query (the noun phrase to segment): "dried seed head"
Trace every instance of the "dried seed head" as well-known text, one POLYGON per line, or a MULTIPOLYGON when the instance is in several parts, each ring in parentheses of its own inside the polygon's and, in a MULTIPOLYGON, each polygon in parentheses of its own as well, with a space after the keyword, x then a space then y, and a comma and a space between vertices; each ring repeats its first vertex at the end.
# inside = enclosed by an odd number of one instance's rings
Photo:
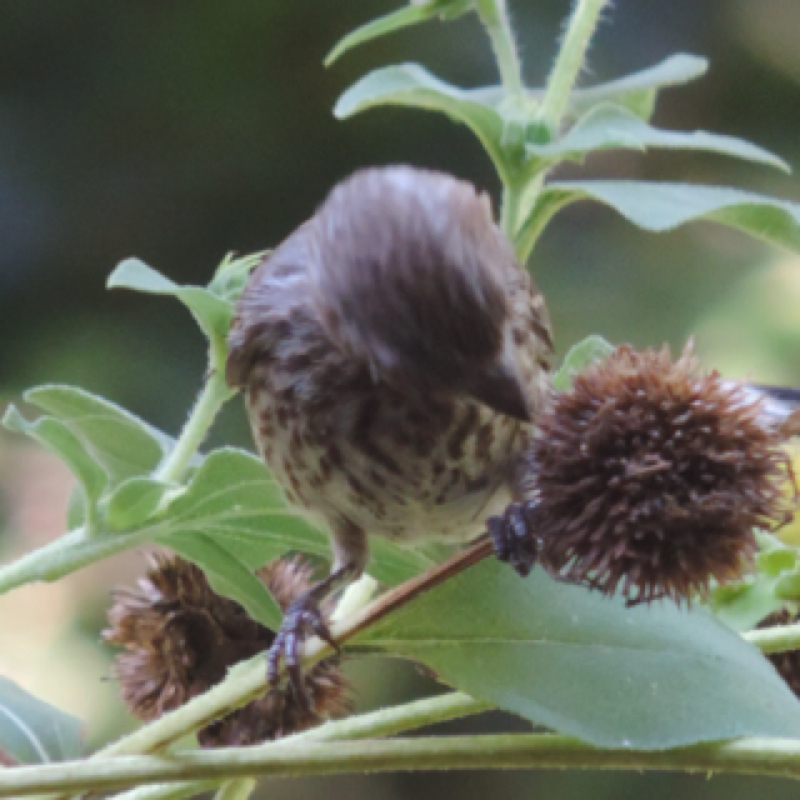
MULTIPOLYGON (((769 660, 794 694, 800 698, 800 651, 792 650, 766 655, 769 660)), ((773 613, 762 620, 757 627, 761 629, 787 625, 796 623, 800 621, 800 615, 791 614, 788 610, 784 609, 773 613)))
MULTIPOLYGON (((110 628, 102 633, 106 641, 125 647, 115 660, 114 672, 121 684, 123 698, 135 716, 148 721, 178 707, 221 681, 231 666, 268 649, 276 634, 251 618, 239 604, 212 591, 201 569, 181 558, 161 554, 151 556, 148 572, 139 581, 139 589, 116 589, 109 615, 110 628)), ((294 703, 291 695, 273 690, 206 727, 197 736, 204 747, 248 744, 272 739, 307 728, 324 718, 344 715, 348 711, 347 683, 331 660, 318 663, 305 676, 315 715, 309 715, 294 703)), ((258 574, 283 607, 310 586, 310 569, 299 560, 275 560, 258 574)))
POLYGON ((739 577, 755 551, 754 527, 771 528, 786 521, 788 506, 783 489, 791 469, 780 446, 781 436, 761 419, 761 402, 742 386, 721 378, 716 372, 701 374, 689 347, 674 361, 667 350, 638 352, 620 346, 605 362, 593 366, 576 378, 572 390, 556 398, 551 409, 537 419, 538 430, 519 480, 519 494, 535 501, 529 523, 542 542, 542 563, 551 570, 609 594, 619 588, 632 604, 667 596, 679 601, 696 592, 705 593, 712 578, 721 583, 739 577))

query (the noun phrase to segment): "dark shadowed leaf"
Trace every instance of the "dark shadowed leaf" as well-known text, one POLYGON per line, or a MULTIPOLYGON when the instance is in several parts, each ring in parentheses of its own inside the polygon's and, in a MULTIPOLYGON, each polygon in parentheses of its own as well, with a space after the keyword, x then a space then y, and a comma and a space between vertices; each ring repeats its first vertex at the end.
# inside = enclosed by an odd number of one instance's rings
POLYGON ((356 642, 417 660, 432 668, 445 682, 540 724, 598 746, 661 749, 705 741, 751 736, 796 737, 800 734, 800 704, 761 654, 703 610, 688 612, 668 603, 627 609, 620 598, 605 599, 584 589, 554 582, 538 569, 525 581, 496 561, 486 561, 422 596, 365 632, 356 642))
POLYGON ((81 730, 82 726, 78 719, 33 696, 5 677, 0 677, 0 750, 21 764, 41 764, 78 758, 84 754, 81 730))

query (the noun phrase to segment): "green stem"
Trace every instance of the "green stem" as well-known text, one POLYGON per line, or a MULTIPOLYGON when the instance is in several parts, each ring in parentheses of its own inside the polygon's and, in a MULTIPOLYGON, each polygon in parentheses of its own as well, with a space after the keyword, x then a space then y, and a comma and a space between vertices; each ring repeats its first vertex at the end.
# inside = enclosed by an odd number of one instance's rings
POLYGON ((599 15, 608 0, 578 0, 575 6, 565 35, 547 84, 544 98, 539 113, 540 120, 552 131, 557 130, 566 111, 570 94, 584 65, 587 49, 598 22, 599 15))
POLYGON ((100 536, 89 535, 82 527, 62 535, 45 545, 24 555, 0 569, 0 595, 20 586, 37 581, 54 581, 80 568, 103 558, 125 550, 149 540, 149 532, 140 530, 135 533, 100 536))
MULTIPOLYGON (((492 706, 484 701, 475 699, 459 691, 442 695, 330 722, 316 728, 296 734, 275 742, 273 746, 297 746, 312 742, 341 741, 392 736, 422 727, 490 710, 492 706)), ((210 788, 207 781, 196 781, 147 787, 119 796, 114 800, 176 800, 206 791, 210 788), (173 794, 179 788, 182 794, 173 794)))
POLYGON ((57 790, 104 790, 157 781, 184 781, 188 778, 228 780, 237 777, 312 775, 421 770, 553 768, 617 769, 638 771, 643 769, 744 774, 800 778, 800 740, 765 738, 745 738, 727 743, 709 743, 661 751, 610 750, 593 747, 569 736, 545 734, 503 734, 493 735, 425 737, 407 739, 309 744, 303 747, 252 747, 197 751, 161 756, 133 756, 97 762, 81 761, 8 769, 0 773, 0 797, 18 797, 57 790))
POLYGON ((112 800, 184 800, 205 792, 212 791, 219 785, 219 781, 179 781, 167 784, 152 784, 114 795, 112 800))
POLYGON ((489 37, 497 63, 504 89, 508 96, 520 96, 524 91, 519 57, 516 48, 506 6, 505 0, 476 0, 477 11, 489 37))
POLYGON ((214 370, 209 376, 171 452, 155 473, 155 477, 160 480, 177 483, 181 481, 187 468, 206 436, 217 414, 223 405, 235 393, 227 386, 220 370, 214 370))
POLYGON ((220 787, 215 796, 214 800, 247 800, 255 789, 256 781, 251 778, 241 778, 239 779, 227 782, 220 787))
POLYGON ((744 639, 760 649, 765 654, 777 653, 800 649, 800 622, 789 625, 772 627, 747 631, 741 635, 744 639))

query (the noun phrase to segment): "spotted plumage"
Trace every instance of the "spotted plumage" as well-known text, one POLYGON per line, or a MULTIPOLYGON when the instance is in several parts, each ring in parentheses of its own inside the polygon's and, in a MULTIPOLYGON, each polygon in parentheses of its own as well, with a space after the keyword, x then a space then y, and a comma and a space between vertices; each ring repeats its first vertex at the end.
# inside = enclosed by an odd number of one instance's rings
POLYGON ((549 395, 550 324, 540 295, 515 258, 512 247, 493 220, 488 199, 469 184, 439 173, 404 166, 364 170, 337 185, 314 216, 283 241, 254 271, 238 303, 229 341, 228 382, 243 388, 257 447, 292 502, 323 521, 331 533, 335 572, 358 575, 368 562, 368 536, 384 536, 406 547, 432 540, 463 542, 482 533, 487 517, 502 510, 509 500, 510 465, 522 447, 527 428, 549 395))

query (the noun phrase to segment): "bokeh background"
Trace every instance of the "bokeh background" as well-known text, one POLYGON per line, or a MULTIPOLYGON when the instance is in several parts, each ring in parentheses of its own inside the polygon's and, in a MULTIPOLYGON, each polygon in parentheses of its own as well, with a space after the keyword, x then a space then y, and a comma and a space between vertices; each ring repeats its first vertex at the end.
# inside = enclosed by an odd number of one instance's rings
MULTIPOLYGON (((471 133, 444 118, 405 109, 376 110, 341 124, 329 112, 338 95, 368 69, 399 61, 419 60, 445 79, 468 87, 495 81, 493 63, 475 19, 415 28, 354 51, 328 71, 320 63, 334 42, 355 26, 396 6, 395 0, 351 0, 347 3, 147 0, 5 0, 0 6, 0 405, 17 401, 26 386, 47 382, 75 383, 115 400, 168 432, 175 432, 202 381, 204 344, 187 313, 173 301, 104 290, 105 277, 120 259, 135 254, 179 282, 204 283, 226 251, 249 252, 273 245, 310 214, 332 183, 363 164, 406 162, 449 170, 497 193, 497 181, 471 133)), ((800 260, 713 225, 696 225, 659 237, 638 232, 603 208, 582 203, 557 217, 535 252, 530 266, 549 300, 560 352, 590 332, 617 342, 678 347, 692 334, 705 361, 734 376, 800 385, 800 260)), ((664 127, 713 130, 751 139, 800 167, 800 3, 790 0, 616 0, 595 39, 584 86, 650 66, 676 50, 708 56, 712 67, 704 80, 663 93, 654 121, 664 127)), ((132 581, 143 566, 141 553, 131 553, 94 566, 56 584, 24 588, 0 600, 0 671, 38 695, 86 719, 89 740, 96 743, 130 725, 109 676, 110 652, 98 642, 111 586, 132 581)), ((796 789, 789 781, 652 775, 539 773, 384 776, 309 780, 291 785, 295 798, 434 797, 455 791, 461 796, 623 797, 647 793, 649 797, 787 797, 796 789)), ((71 480, 60 463, 18 437, 0 433, 0 549, 5 560, 60 533, 71 480)), ((706 154, 611 154, 585 164, 583 174, 728 184, 800 201, 800 182, 779 172, 706 154)), ((530 85, 540 84, 553 56, 568 0, 515 1, 512 6, 530 85)), ((436 685, 406 664, 350 664, 362 709, 436 690, 436 685)), ((233 402, 216 427, 212 441, 250 445, 241 408, 233 402)), ((486 715, 469 729, 525 729, 527 724, 504 715, 486 715)), ((287 786, 268 783, 264 797, 287 786)))

